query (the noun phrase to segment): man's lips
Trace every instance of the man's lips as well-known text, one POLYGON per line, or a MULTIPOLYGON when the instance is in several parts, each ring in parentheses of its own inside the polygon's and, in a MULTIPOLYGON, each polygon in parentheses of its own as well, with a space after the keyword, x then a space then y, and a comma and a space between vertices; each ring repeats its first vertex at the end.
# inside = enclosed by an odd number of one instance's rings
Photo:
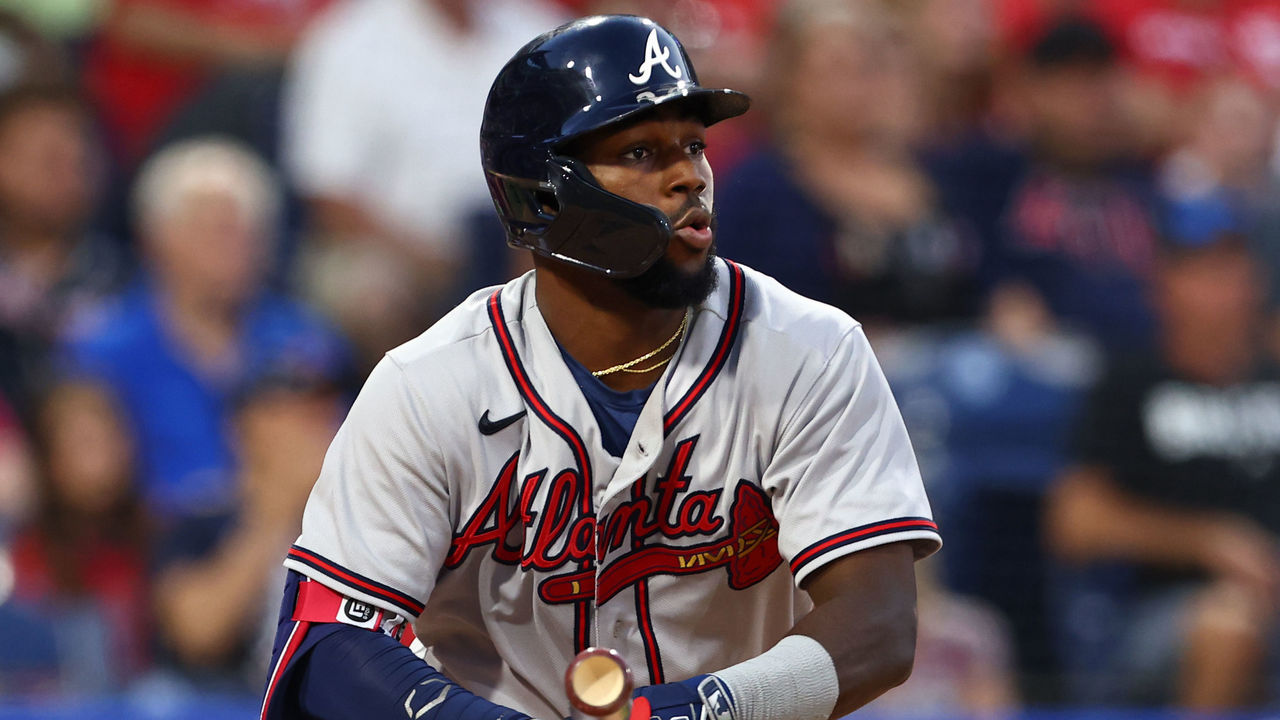
POLYGON ((699 250, 705 250, 711 246, 713 238, 713 233, 709 225, 700 229, 690 226, 686 226, 676 230, 675 235, 687 244, 699 250))
POLYGON ((705 250, 711 246, 713 239, 713 232, 711 228, 712 215, 704 208, 698 206, 689 209, 672 225, 675 229, 675 235, 687 244, 699 250, 705 250))

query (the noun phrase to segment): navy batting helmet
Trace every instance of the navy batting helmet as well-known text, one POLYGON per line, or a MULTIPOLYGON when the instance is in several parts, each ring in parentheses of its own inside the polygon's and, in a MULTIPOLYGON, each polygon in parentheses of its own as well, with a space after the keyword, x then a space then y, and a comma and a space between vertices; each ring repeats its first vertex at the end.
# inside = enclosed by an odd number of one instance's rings
POLYGON ((510 244, 621 279, 641 275, 662 256, 673 231, 667 217, 657 209, 602 190, 584 164, 559 152, 568 142, 587 133, 623 121, 657 106, 673 103, 685 105, 707 125, 744 113, 750 104, 747 96, 734 90, 701 88, 683 47, 672 34, 648 18, 613 14, 576 20, 536 38, 515 54, 499 73, 489 92, 481 132, 482 166, 510 244))

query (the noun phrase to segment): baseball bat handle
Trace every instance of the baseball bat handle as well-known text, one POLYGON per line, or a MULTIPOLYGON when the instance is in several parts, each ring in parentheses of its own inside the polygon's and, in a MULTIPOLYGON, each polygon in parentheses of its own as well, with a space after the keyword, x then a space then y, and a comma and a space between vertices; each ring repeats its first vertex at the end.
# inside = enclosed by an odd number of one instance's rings
POLYGON ((603 720, 629 720, 631 712, 631 698, 634 685, 631 670, 619 653, 609 648, 591 647, 579 653, 570 664, 565 673, 565 691, 575 715, 603 720))

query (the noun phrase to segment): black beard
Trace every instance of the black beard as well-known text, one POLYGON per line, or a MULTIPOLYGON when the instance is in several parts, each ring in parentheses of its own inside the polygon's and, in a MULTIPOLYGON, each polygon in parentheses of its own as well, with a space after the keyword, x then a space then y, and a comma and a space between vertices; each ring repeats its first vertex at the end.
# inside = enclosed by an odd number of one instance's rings
POLYGON ((702 267, 692 273, 683 272, 664 255, 651 267, 639 276, 618 281, 623 290, 649 307, 661 309, 677 309, 697 305, 704 301, 716 287, 718 280, 715 270, 715 245, 713 244, 702 267))

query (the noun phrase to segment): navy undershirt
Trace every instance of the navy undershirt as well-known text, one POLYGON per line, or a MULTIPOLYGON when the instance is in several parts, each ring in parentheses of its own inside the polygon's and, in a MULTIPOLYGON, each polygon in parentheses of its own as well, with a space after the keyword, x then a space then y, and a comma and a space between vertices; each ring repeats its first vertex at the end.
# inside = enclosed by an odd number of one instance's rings
POLYGON ((655 385, 630 391, 617 391, 606 385, 560 347, 561 354, 583 393, 601 431, 603 448, 615 457, 621 457, 624 453, 639 416, 655 385))

